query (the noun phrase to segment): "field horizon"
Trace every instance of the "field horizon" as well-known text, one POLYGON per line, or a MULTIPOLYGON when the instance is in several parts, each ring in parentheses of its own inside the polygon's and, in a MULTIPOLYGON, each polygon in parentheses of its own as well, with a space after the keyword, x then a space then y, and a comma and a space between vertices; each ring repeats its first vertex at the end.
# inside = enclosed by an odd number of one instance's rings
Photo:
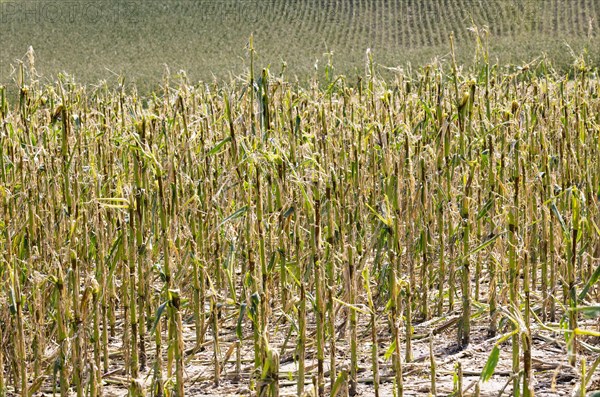
POLYGON ((586 55, 588 64, 599 65, 600 57, 595 49, 599 31, 600 7, 594 0, 563 1, 559 0, 532 1, 528 0, 430 0, 426 1, 396 0, 341 1, 337 0, 312 0, 289 2, 279 0, 165 1, 63 1, 53 2, 32 0, 0 2, 0 35, 10 38, 0 51, 0 84, 11 85, 15 78, 14 65, 25 56, 30 46, 35 50, 37 70, 44 80, 51 83, 61 72, 73 75, 79 83, 97 84, 101 81, 116 82, 122 75, 139 90, 147 93, 158 87, 167 67, 173 75, 184 69, 191 81, 225 81, 244 73, 248 67, 247 50, 249 36, 254 36, 256 70, 269 66, 273 74, 280 74, 284 62, 287 79, 306 81, 317 75, 322 79, 327 65, 332 58, 335 74, 358 75, 364 73, 366 49, 371 49, 381 75, 392 76, 391 70, 430 63, 437 59, 447 62, 450 51, 449 35, 455 36, 455 54, 459 64, 470 65, 473 60, 477 37, 487 30, 491 61, 500 65, 524 65, 545 56, 558 70, 567 70, 580 55, 586 55))

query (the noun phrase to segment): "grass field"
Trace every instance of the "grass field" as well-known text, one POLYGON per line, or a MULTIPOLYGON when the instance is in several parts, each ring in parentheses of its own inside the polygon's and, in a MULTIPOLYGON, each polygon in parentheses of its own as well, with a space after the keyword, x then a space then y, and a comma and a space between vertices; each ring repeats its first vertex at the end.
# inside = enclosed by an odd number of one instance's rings
POLYGON ((92 83, 102 80, 116 82, 116 74, 123 74, 141 90, 154 88, 168 65, 173 73, 184 69, 192 81, 224 78, 243 73, 248 37, 254 33, 259 65, 271 64, 272 73, 280 72, 282 61, 287 62, 288 76, 313 77, 316 63, 322 77, 328 58, 325 54, 332 51, 337 72, 347 74, 363 71, 365 49, 371 48, 383 74, 388 67, 425 64, 435 57, 447 58, 450 32, 454 32, 459 63, 471 62, 475 38, 468 28, 487 25, 491 35, 491 55, 501 63, 524 64, 546 53, 558 68, 567 68, 573 61, 572 52, 578 55, 586 48, 590 50, 591 62, 598 64, 598 53, 593 51, 598 40, 600 7, 596 0, 390 0, 316 0, 294 1, 277 0, 165 1, 71 1, 5 0, 0 5, 0 35, 5 38, 2 45, 0 83, 11 81, 10 70, 16 59, 21 59, 30 45, 36 50, 38 71, 50 81, 61 71, 77 76, 78 81, 92 83))

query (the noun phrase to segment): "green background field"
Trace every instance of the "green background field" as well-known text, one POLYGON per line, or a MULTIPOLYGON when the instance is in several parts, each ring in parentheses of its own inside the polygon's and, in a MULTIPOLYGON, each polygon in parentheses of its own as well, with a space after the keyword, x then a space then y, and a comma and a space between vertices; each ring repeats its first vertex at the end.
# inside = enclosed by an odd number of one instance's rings
POLYGON ((449 33, 455 32, 459 61, 470 62, 474 53, 474 38, 469 29, 475 24, 489 27, 492 59, 504 63, 523 64, 545 53, 559 69, 573 63, 573 56, 587 49, 590 61, 597 64, 600 57, 598 50, 600 2, 596 0, 385 0, 242 0, 124 1, 112 0, 90 1, 61 1, 1 0, 0 5, 1 68, 0 83, 12 82, 11 66, 26 53, 30 44, 35 49, 37 70, 45 78, 51 78, 62 71, 75 75, 80 82, 115 81, 115 74, 125 73, 127 79, 146 89, 159 81, 167 64, 173 73, 184 69, 193 81, 239 75, 245 70, 248 38, 253 32, 260 65, 270 64, 274 73, 280 73, 282 59, 287 62, 288 76, 297 75, 301 78, 313 75, 317 64, 318 73, 323 73, 328 53, 332 51, 336 72, 348 74, 363 69, 366 49, 371 48, 381 68, 423 64, 436 57, 447 58, 449 51, 449 33))

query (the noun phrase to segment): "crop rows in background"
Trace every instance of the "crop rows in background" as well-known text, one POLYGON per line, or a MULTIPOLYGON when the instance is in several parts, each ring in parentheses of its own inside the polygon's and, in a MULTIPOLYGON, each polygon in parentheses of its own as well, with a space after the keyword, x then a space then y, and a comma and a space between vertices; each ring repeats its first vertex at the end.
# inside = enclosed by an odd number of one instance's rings
POLYGON ((375 48, 420 48, 434 46, 447 46, 449 34, 453 31, 458 41, 470 42, 471 38, 468 27, 474 26, 488 26, 493 38, 516 37, 526 34, 533 40, 550 35, 561 35, 575 37, 591 37, 597 35, 598 25, 598 4, 589 0, 583 0, 571 2, 556 1, 491 1, 487 2, 458 0, 418 1, 414 0, 333 2, 333 1, 302 2, 302 7, 307 10, 313 10, 312 14, 298 19, 308 28, 303 36, 308 38, 312 19, 318 24, 324 23, 331 27, 332 33, 324 35, 324 40, 333 46, 347 50, 367 44, 375 48), (339 24, 349 29, 344 32, 335 32, 339 24))
MULTIPOLYGON (((532 359, 548 331, 583 387, 598 364, 598 323, 583 316, 598 317, 600 154, 600 85, 597 73, 580 59, 571 82, 541 62, 511 74, 484 62, 467 72, 454 65, 427 65, 412 76, 400 72, 392 82, 377 78, 371 58, 361 80, 331 77, 325 88, 304 88, 251 68, 244 81, 218 85, 191 85, 183 75, 164 82, 163 93, 146 99, 124 89, 83 87, 63 78, 50 86, 38 83, 33 65, 19 67, 20 94, 18 102, 7 102, 2 89, 0 164, 2 210, 0 242, 0 392, 40 391, 99 395, 115 382, 133 395, 182 395, 192 383, 190 362, 202 351, 210 353, 200 369, 215 385, 232 376, 261 395, 275 395, 284 375, 278 368, 284 357, 295 364, 288 375, 301 395, 312 376, 319 394, 336 387, 354 394, 360 369, 370 371, 376 394, 381 381, 392 382, 398 394, 414 389, 402 370, 414 360, 415 326, 451 339, 455 348, 468 349, 476 332, 496 337, 474 370, 484 380, 491 376, 501 349, 508 351, 513 390, 549 392, 550 382, 537 382, 532 359)), ((431 346, 430 364, 424 367, 435 389, 435 362, 442 359, 431 346)), ((438 386, 443 394, 464 387, 459 383, 438 386)))
POLYGON ((363 53, 368 48, 372 49, 379 63, 387 67, 405 66, 409 62, 422 65, 437 56, 448 54, 449 34, 455 32, 459 61, 470 61, 474 40, 469 27, 488 25, 492 39, 492 52, 503 63, 526 63, 546 52, 558 67, 568 67, 573 61, 568 45, 578 54, 588 47, 593 63, 598 61, 593 42, 597 40, 600 8, 595 0, 489 1, 459 0, 373 0, 339 1, 325 0, 287 1, 280 0, 208 1, 91 1, 50 2, 28 0, 0 2, 0 33, 7 38, 1 50, 1 82, 11 81, 11 65, 32 46, 38 55, 38 71, 49 79, 64 71, 88 83, 104 79, 115 82, 117 74, 124 73, 146 91, 155 86, 168 64, 172 71, 185 70, 193 81, 229 77, 242 71, 248 38, 253 32, 261 65, 271 64, 273 72, 279 72, 282 61, 287 61, 290 75, 297 74, 302 80, 313 75, 317 63, 320 75, 327 60, 325 53, 332 52, 338 72, 348 74, 364 70, 363 53))

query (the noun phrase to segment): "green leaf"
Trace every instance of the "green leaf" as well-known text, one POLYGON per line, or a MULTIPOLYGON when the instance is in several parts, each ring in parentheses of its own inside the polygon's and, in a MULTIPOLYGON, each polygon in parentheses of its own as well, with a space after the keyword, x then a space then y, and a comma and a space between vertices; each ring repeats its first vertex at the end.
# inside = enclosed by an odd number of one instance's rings
POLYGON ((248 208, 248 206, 245 206, 237 210, 232 214, 225 218, 219 225, 219 227, 228 222, 229 221, 234 220, 242 216, 247 212, 248 208))
POLYGON ((301 123, 301 119, 299 115, 297 115, 295 121, 294 133, 297 134, 299 133, 301 123))
POLYGON ((492 206, 494 203, 494 198, 490 198, 483 204, 482 208, 478 212, 476 220, 479 220, 487 214, 492 207, 492 206))
POLYGON ((260 307, 260 296, 257 291, 256 293, 252 294, 250 298, 250 305, 251 303, 249 310, 248 315, 251 321, 256 325, 257 320, 260 307))
POLYGON ((577 307, 569 310, 581 313, 583 313, 586 317, 591 318, 595 318, 600 316, 600 306, 580 306, 582 307, 577 307))
POLYGON ((17 305, 15 293, 14 288, 11 287, 10 290, 10 306, 9 304, 10 311, 12 315, 16 315, 17 313, 17 305))
POLYGON ((156 312, 153 324, 149 332, 150 334, 154 333, 162 315, 167 305, 167 302, 165 302, 159 306, 156 312))
POLYGON ((389 346, 384 355, 384 359, 387 360, 389 360, 396 349, 396 341, 394 340, 390 346, 389 346))
POLYGON ((245 304, 247 303, 242 303, 240 307, 240 313, 238 317, 236 328, 236 335, 241 342, 243 338, 242 327, 243 318, 245 314, 247 305, 245 304))
POLYGON ((368 266, 367 268, 366 266, 362 272, 363 284, 363 286, 366 292, 368 305, 371 311, 375 311, 374 304, 372 299, 372 295, 369 282, 370 278, 370 274, 368 266))
POLYGON ((346 370, 342 370, 337 377, 332 387, 330 395, 333 397, 337 397, 340 393, 343 384, 346 383, 347 375, 348 374, 346 370))
POLYGON ((590 288, 596 284, 600 277, 600 265, 599 265, 588 281, 586 283, 579 295, 578 300, 582 301, 583 300, 585 299, 590 288))
POLYGON ((488 381, 492 376, 499 361, 499 357, 500 351, 499 347, 495 345, 493 348, 491 353, 482 371, 481 376, 481 380, 484 382, 488 381))
POLYGON ((552 211, 558 219, 562 229, 564 233, 567 233, 567 227, 554 202, 553 202, 549 204, 552 211))
POLYGON ((275 262, 277 250, 271 253, 267 267, 267 274, 271 274, 272 273, 275 266, 276 260, 275 262))
POLYGON ((224 139, 216 144, 208 153, 207 156, 211 156, 217 153, 227 142, 231 141, 231 136, 229 136, 224 139))
POLYGON ((290 206, 290 208, 288 208, 282 216, 283 219, 285 219, 287 218, 295 212, 295 208, 294 206, 290 206))
POLYGON ((501 234, 497 234, 489 238, 485 241, 476 247, 466 255, 468 256, 473 255, 484 249, 493 243, 501 234))
MULTIPOLYGON (((273 365, 273 355, 271 350, 268 350, 266 360, 264 360, 264 363, 262 371, 261 378, 263 380, 267 379, 270 375, 270 371, 273 365)), ((268 346, 267 349, 269 349, 268 346)))

